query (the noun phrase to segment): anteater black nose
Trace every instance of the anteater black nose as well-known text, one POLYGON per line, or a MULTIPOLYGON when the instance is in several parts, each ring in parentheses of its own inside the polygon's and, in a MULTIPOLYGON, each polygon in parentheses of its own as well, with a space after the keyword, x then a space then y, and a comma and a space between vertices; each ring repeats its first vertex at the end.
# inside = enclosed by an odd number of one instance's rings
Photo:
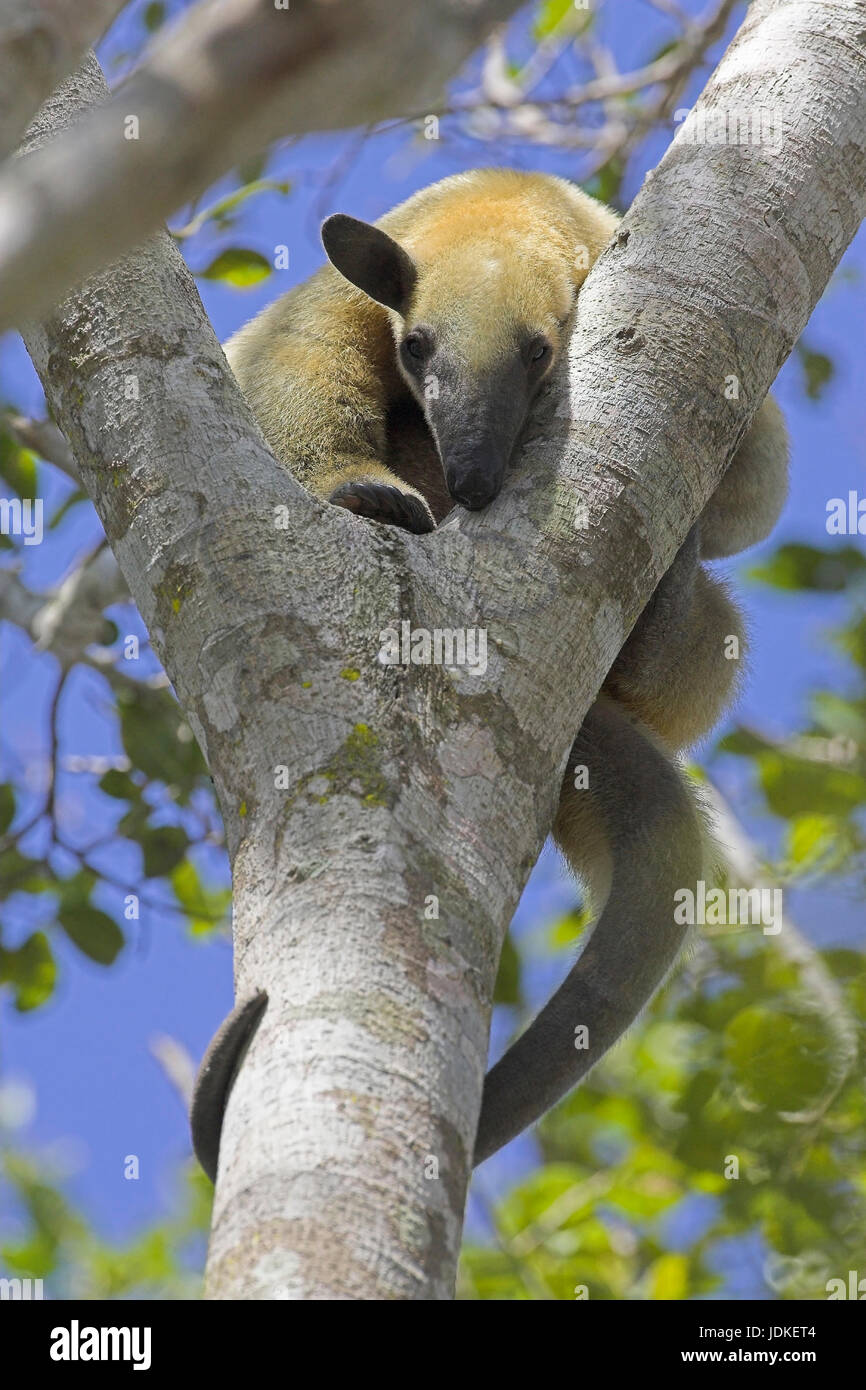
POLYGON ((497 489, 487 481, 475 483, 467 481, 452 489, 451 494, 455 501, 470 510, 478 510, 483 508, 491 502, 496 494, 497 489))

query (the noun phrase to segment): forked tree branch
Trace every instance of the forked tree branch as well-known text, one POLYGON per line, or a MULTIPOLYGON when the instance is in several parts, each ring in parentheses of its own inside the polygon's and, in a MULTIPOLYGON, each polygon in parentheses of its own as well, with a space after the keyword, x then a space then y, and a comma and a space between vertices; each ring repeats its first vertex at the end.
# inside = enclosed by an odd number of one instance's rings
MULTIPOLYGON (((146 624, 210 764, 222 804, 233 867, 236 976, 243 998, 267 988, 270 1004, 233 1088, 223 1130, 208 1278, 213 1297, 427 1299, 451 1295, 484 1068, 489 1010, 502 936, 551 822, 563 767, 575 732, 637 615, 693 523, 856 230, 866 205, 866 62, 857 0, 757 0, 698 105, 702 114, 774 108, 773 144, 709 146, 679 134, 584 285, 569 355, 534 414, 505 489, 484 513, 457 512, 425 538, 363 523, 312 500, 268 456, 223 360, 179 254, 163 236, 88 284, 27 339, 53 411, 71 446, 146 624), (486 627, 489 659, 485 672, 381 664, 381 631, 406 619, 414 627, 486 627)), ((52 101, 40 120, 43 139, 100 92, 93 66, 52 101)))

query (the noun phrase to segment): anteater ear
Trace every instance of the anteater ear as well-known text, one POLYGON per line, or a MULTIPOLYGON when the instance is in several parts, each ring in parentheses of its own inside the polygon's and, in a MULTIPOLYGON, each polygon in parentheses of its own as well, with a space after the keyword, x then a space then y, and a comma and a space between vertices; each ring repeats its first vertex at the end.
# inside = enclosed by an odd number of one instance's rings
POLYGON ((329 260, 345 278, 376 301, 400 313, 404 314, 417 277, 416 266, 410 255, 392 238, 375 226, 344 214, 333 214, 323 224, 321 234, 324 247, 329 260))

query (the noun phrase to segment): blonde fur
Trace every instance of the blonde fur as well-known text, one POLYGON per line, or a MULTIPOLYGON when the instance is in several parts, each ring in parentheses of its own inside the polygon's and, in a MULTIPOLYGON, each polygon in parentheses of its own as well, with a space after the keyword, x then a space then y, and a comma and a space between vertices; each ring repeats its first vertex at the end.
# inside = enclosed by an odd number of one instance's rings
MULTIPOLYGON (((616 214, 561 178, 501 169, 487 169, 452 176, 413 195, 374 224, 403 245, 418 265, 418 283, 406 314, 399 316, 354 287, 330 264, 274 302, 225 344, 226 356, 276 457, 317 496, 329 497, 340 484, 350 480, 384 482, 426 500, 426 489, 414 478, 409 453, 400 436, 387 438, 387 415, 412 399, 394 349, 403 325, 421 320, 436 326, 448 313, 450 330, 478 369, 509 349, 517 325, 530 324, 547 333, 558 350, 579 287, 616 225, 616 214)), ((437 520, 443 513, 442 482, 428 439, 424 443, 437 520)))

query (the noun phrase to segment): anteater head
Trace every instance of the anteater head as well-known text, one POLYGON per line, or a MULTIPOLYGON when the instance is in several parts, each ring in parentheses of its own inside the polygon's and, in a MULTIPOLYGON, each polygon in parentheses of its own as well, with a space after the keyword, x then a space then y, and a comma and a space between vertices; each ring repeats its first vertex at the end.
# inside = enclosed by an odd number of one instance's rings
POLYGON ((330 261, 347 280, 390 311, 399 371, 423 410, 438 451, 450 497, 470 509, 482 509, 497 496, 531 404, 557 358, 579 286, 587 272, 586 246, 582 248, 578 215, 569 208, 573 226, 561 212, 558 235, 537 208, 499 202, 486 207, 483 199, 459 207, 443 208, 419 220, 397 240, 382 228, 339 213, 326 219, 321 236, 330 261))

